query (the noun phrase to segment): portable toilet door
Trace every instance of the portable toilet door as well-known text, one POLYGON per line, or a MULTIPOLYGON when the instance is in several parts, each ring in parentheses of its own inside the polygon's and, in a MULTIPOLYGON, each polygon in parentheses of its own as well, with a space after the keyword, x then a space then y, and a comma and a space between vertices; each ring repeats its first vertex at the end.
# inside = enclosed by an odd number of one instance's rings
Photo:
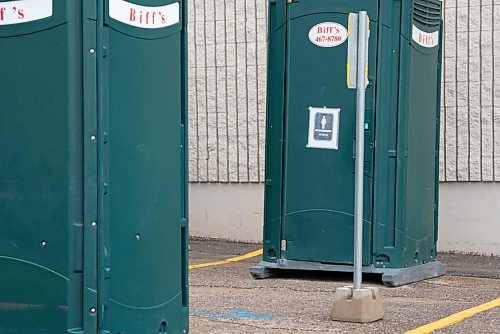
MULTIPOLYGON (((279 218, 281 222, 281 240, 273 240, 273 247, 267 248, 271 253, 278 252, 289 261, 325 262, 352 265, 353 256, 354 170, 353 148, 355 144, 356 90, 347 88, 348 36, 349 12, 367 10, 371 18, 369 55, 370 67, 375 69, 378 4, 372 1, 331 5, 329 0, 295 2, 286 6, 286 15, 280 16, 280 2, 272 5, 271 12, 270 69, 270 84, 286 88, 281 92, 274 92, 275 87, 270 86, 270 100, 268 120, 267 160, 268 176, 265 213, 266 223, 279 218), (280 100, 280 93, 283 100, 284 117, 280 118, 276 100, 280 100), (283 84, 279 83, 282 68, 286 68, 286 76, 282 78, 283 84), (282 149, 283 165, 276 163, 282 149)), ((364 262, 368 264, 370 253, 372 212, 373 132, 373 118, 375 71, 370 71, 370 83, 367 89, 365 136, 365 177, 364 262)))

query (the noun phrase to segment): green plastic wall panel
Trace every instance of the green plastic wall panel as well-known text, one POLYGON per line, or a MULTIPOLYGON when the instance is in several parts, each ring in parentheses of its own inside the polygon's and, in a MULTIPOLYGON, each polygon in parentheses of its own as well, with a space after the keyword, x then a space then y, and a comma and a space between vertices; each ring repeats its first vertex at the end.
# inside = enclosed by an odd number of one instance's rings
MULTIPOLYGON (((185 227, 181 224, 185 214, 181 195, 185 190, 184 177, 181 161, 181 148, 184 144, 182 127, 185 119, 182 115, 183 49, 182 20, 161 30, 152 30, 133 27, 106 16, 104 37, 109 49, 107 60, 104 64, 108 78, 109 129, 109 263, 110 267, 108 317, 112 332, 155 333, 159 330, 162 317, 166 319, 168 333, 179 333, 184 330, 188 315, 186 291, 184 287, 185 272, 178 270, 186 266, 182 238, 186 238, 185 227)), ((172 1, 150 1, 142 1, 142 5, 169 5, 172 1)), ((144 23, 148 12, 143 12, 144 23)), ((135 14, 139 20, 140 9, 135 14)), ((165 19, 157 15, 156 20, 165 19)))
POLYGON ((0 140, 0 295, 0 333, 188 333, 186 130, 186 4, 181 1, 86 1, 44 0, 34 7, 32 1, 0 1, 0 140))
POLYGON ((367 89, 365 135, 365 174, 363 263, 396 268, 410 266, 432 261, 436 255, 437 205, 437 184, 436 167, 439 131, 440 44, 441 2, 432 0, 410 1, 398 0, 360 1, 336 1, 306 0, 289 2, 277 0, 270 1, 269 24, 268 113, 267 118, 264 247, 264 260, 272 262, 282 259, 351 265, 353 255, 354 161, 356 91, 347 88, 348 41, 333 47, 320 47, 311 40, 309 33, 313 27, 324 22, 333 22, 348 28, 348 14, 366 10, 370 18, 369 83, 367 89), (308 148, 309 107, 340 108, 338 149, 308 148))
MULTIPOLYGON (((82 292, 81 255, 75 247, 78 241, 74 239, 73 228, 82 224, 83 185, 82 181, 83 165, 81 154, 74 154, 82 151, 81 124, 82 111, 81 100, 81 73, 76 72, 81 52, 81 38, 80 9, 63 1, 55 1, 52 15, 47 18, 26 23, 0 26, 0 208, 0 333, 65 333, 68 326, 81 325, 81 296, 82 292)), ((0 2, 3 19, 19 19, 18 15, 13 18, 14 9, 10 2, 0 2)))

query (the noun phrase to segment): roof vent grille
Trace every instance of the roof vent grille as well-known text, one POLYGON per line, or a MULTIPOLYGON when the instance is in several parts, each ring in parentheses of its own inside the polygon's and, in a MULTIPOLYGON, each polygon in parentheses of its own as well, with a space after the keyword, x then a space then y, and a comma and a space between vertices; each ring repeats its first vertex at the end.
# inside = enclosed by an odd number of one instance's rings
POLYGON ((442 2, 438 0, 414 0, 413 13, 413 22, 426 27, 439 27, 441 20, 441 12, 442 2))

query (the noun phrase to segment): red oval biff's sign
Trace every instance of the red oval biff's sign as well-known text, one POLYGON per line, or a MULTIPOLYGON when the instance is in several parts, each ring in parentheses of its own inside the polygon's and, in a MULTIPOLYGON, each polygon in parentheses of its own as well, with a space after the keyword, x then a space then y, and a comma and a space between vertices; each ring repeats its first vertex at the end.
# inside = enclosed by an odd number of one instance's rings
POLYGON ((312 43, 318 46, 323 47, 335 47, 340 45, 347 40, 347 29, 342 25, 338 23, 332 22, 322 22, 312 27, 309 32, 309 38, 312 43))

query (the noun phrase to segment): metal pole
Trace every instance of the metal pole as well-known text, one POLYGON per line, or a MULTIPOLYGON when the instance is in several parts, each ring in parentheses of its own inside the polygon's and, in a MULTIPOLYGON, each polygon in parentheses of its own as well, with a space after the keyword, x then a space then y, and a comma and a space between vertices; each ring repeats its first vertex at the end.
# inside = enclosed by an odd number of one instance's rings
POLYGON ((354 234, 354 289, 360 289, 362 286, 362 262, 363 244, 362 240, 363 236, 363 190, 364 168, 364 133, 365 111, 365 97, 366 79, 365 74, 367 58, 367 41, 368 37, 367 20, 367 11, 360 11, 358 17, 358 45, 357 68, 357 106, 356 129, 355 188, 354 234))

